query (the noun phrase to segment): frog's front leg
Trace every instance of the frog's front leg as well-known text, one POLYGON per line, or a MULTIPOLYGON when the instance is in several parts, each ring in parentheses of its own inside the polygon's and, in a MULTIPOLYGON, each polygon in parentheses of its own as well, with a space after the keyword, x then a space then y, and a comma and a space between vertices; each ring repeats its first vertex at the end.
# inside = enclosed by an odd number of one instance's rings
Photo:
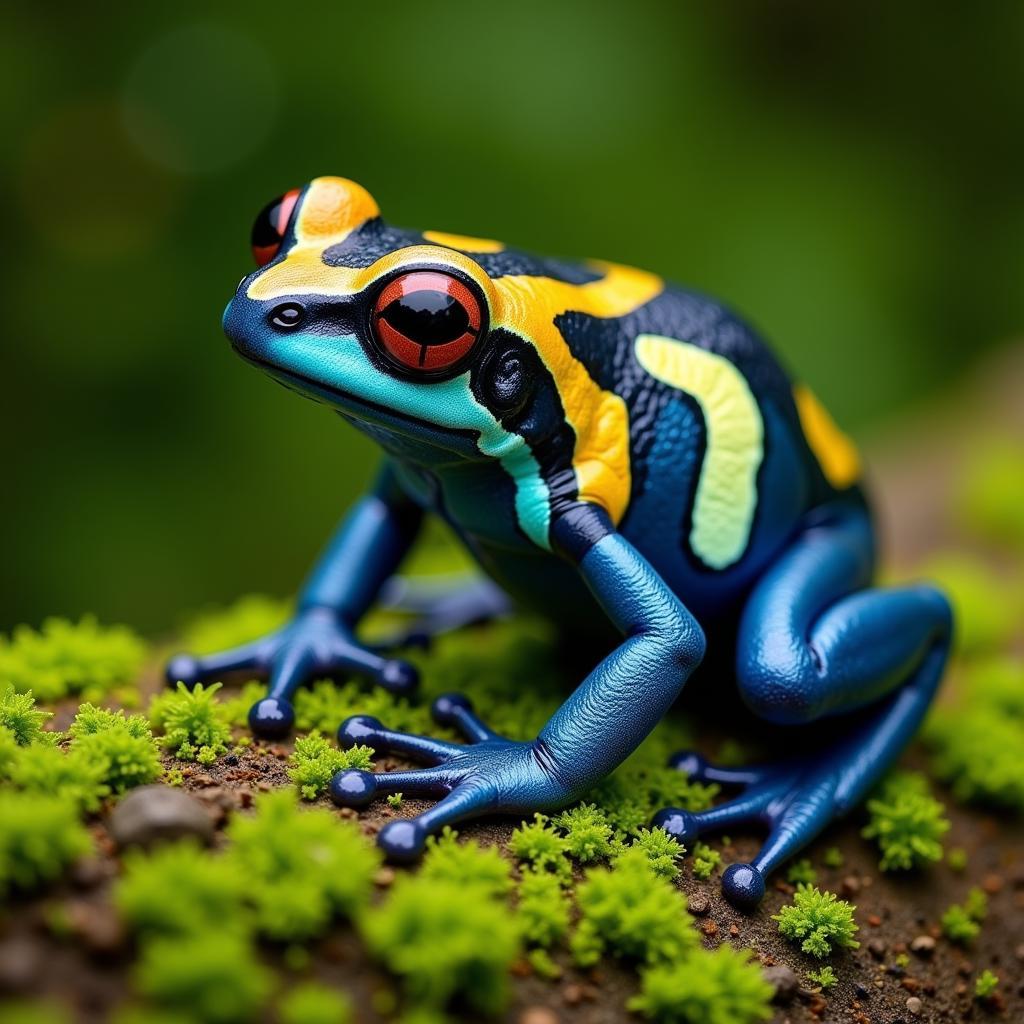
MULTIPOLYGON (((765 892, 765 875, 805 846, 831 822, 855 806, 887 770, 916 731, 938 687, 949 648, 952 624, 949 603, 939 591, 924 585, 887 589, 870 589, 874 542, 866 511, 860 506, 839 506, 808 526, 754 588, 743 613, 738 637, 737 678, 743 698, 755 713, 778 726, 806 725, 824 717, 871 708, 852 721, 842 741, 776 765, 733 769, 713 767, 694 754, 677 755, 675 765, 697 779, 742 787, 742 794, 701 814, 668 807, 654 820, 688 847, 702 833, 754 822, 768 827, 768 839, 751 864, 734 864, 723 874, 723 892, 735 906, 755 907, 765 892)), ((813 746, 814 732, 793 740, 799 747, 813 746)))
POLYGON ((463 698, 448 696, 434 703, 435 718, 459 726, 471 742, 463 746, 386 730, 378 721, 359 716, 344 723, 338 737, 343 744, 366 743, 379 752, 398 753, 430 762, 431 766, 417 771, 380 774, 351 770, 339 773, 332 782, 331 797, 342 806, 365 806, 378 794, 400 792, 409 796, 442 796, 439 804, 417 817, 388 824, 377 839, 390 858, 403 862, 420 854, 429 834, 452 822, 487 813, 523 813, 556 808, 582 796, 634 751, 664 715, 703 656, 705 644, 702 628, 651 566, 621 535, 615 533, 606 514, 586 505, 564 514, 551 529, 557 549, 574 563, 603 610, 626 639, 593 670, 531 742, 512 741, 496 735, 477 719, 463 698))
POLYGON ((170 660, 165 673, 170 685, 180 680, 190 687, 203 679, 218 678, 223 674, 244 672, 269 677, 268 694, 250 710, 249 721, 254 733, 269 737, 286 735, 295 720, 290 698, 300 684, 316 678, 355 672, 396 693, 409 693, 419 681, 412 665, 361 645, 354 637, 354 629, 411 546, 421 524, 422 512, 399 488, 389 467, 385 467, 372 492, 351 508, 302 589, 295 617, 282 628, 252 644, 200 658, 181 653, 170 660))

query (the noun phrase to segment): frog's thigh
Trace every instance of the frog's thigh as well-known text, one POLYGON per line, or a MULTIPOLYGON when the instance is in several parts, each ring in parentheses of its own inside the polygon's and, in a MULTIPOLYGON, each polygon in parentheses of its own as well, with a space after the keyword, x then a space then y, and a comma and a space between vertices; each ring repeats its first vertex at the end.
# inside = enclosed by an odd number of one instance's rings
POLYGON ((950 633, 950 612, 945 597, 931 587, 869 588, 873 559, 873 536, 866 511, 857 506, 842 507, 803 531, 756 585, 742 614, 737 649, 737 677, 743 701, 758 715, 777 724, 798 724, 865 706, 910 679, 931 648, 950 633))

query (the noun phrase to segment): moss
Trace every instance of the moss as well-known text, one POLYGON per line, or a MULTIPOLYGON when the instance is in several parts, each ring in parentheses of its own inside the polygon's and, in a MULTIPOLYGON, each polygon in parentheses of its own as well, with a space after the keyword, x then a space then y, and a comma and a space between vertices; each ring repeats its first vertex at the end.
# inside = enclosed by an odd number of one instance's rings
POLYGON ((57 879, 74 860, 90 852, 92 845, 90 837, 78 820, 75 804, 60 797, 30 792, 0 791, 0 896, 12 890, 27 891, 57 879))
POLYGON ((68 751, 44 743, 16 749, 6 770, 11 784, 24 792, 57 797, 72 804, 78 812, 96 812, 103 800, 111 792, 106 780, 108 768, 105 760, 94 758, 76 747, 68 751))
POLYGON ((808 979, 819 986, 823 989, 828 989, 834 986, 838 980, 831 966, 826 965, 816 970, 807 972, 808 979))
POLYGON ((685 851, 663 828, 643 829, 637 833, 630 846, 620 848, 619 857, 627 850, 641 852, 646 858, 652 872, 662 878, 675 879, 680 873, 679 860, 685 851))
POLYGON ((788 868, 786 874, 786 879, 790 884, 797 885, 801 884, 812 885, 816 884, 817 880, 817 872, 808 858, 801 858, 791 863, 788 868))
POLYGON ((422 1010, 441 1010, 455 1000, 480 1015, 501 1011, 508 999, 507 972, 520 953, 518 925, 503 900, 494 898, 484 890, 444 879, 405 875, 397 879, 383 903, 359 918, 360 930, 371 953, 401 980, 407 1003, 422 1010))
POLYGON ((352 1010, 350 1001, 344 994, 320 984, 308 982, 293 988, 282 997, 279 1004, 279 1017, 282 1024, 349 1024, 352 1018, 352 1010))
POLYGON ((968 945, 980 934, 981 924, 987 916, 988 906, 987 896, 981 888, 973 887, 968 893, 963 905, 954 904, 942 915, 941 922, 943 933, 950 941, 962 945, 968 945))
POLYGON ((966 476, 959 488, 958 512, 964 525, 975 535, 999 545, 1009 546, 1024 553, 1024 523, 1019 512, 1024 505, 1024 447, 999 437, 981 445, 971 459, 966 476))
POLYGON ((34 743, 52 742, 57 738, 56 734, 44 732, 43 727, 47 720, 52 717, 51 713, 37 708, 31 689, 20 694, 12 684, 0 685, 0 728, 8 730, 19 746, 27 746, 34 743))
POLYGON ((570 920, 570 904, 558 877, 550 873, 528 870, 523 872, 518 891, 517 922, 525 942, 532 946, 548 948, 567 934, 570 920))
POLYGON ((95 618, 86 616, 76 623, 57 618, 47 619, 39 631, 26 626, 18 626, 10 637, 0 635, 0 679, 11 683, 18 692, 32 691, 42 702, 51 702, 72 694, 84 694, 86 699, 97 700, 118 686, 135 681, 147 653, 145 643, 125 626, 101 627, 95 618))
POLYGON ((773 1014, 770 1004, 773 990, 748 950, 736 950, 724 945, 711 952, 696 950, 677 963, 654 966, 642 972, 640 993, 629 1000, 628 1009, 660 1024, 747 1024, 770 1019, 773 1014))
POLYGON ((351 768, 371 770, 373 750, 366 746, 358 745, 347 750, 340 750, 315 731, 306 736, 298 738, 295 743, 294 751, 289 758, 289 778, 298 789, 303 799, 312 800, 326 790, 333 776, 339 771, 351 768))
POLYGON ((386 797, 387 804, 393 809, 397 810, 401 808, 403 804, 403 794, 399 792, 390 794, 386 797))
POLYGON ((876 794, 867 804, 871 822, 862 830, 863 837, 876 840, 882 855, 879 866, 884 871, 907 870, 941 860, 943 851, 942 838, 950 827, 943 805, 932 797, 927 779, 919 773, 896 773, 884 780, 876 794))
POLYGON ((954 847, 949 850, 946 856, 946 861, 950 869, 955 872, 961 873, 966 870, 968 863, 968 856, 966 850, 961 847, 954 847))
POLYGON ((0 1024, 68 1024, 70 1017, 64 1007, 48 1002, 34 1001, 12 1001, 0 1006, 0 1024))
POLYGON ((516 859, 527 862, 535 870, 552 872, 566 878, 572 871, 568 859, 568 842, 550 823, 547 816, 536 813, 532 822, 525 822, 513 831, 509 843, 509 850, 516 859))
POLYGON ((124 856, 124 872, 115 889, 114 900, 122 917, 137 931, 145 936, 180 937, 207 930, 241 932, 246 929, 248 918, 243 898, 247 889, 246 882, 228 858, 212 855, 191 841, 162 845, 148 856, 134 849, 124 856))
POLYGON ((801 884, 795 893, 793 903, 784 907, 772 919, 778 922, 780 934, 792 941, 799 941, 803 952, 821 958, 829 955, 835 947, 855 949, 859 947, 859 942, 853 938, 858 929, 853 917, 854 907, 846 901, 840 900, 831 892, 822 892, 815 887, 801 884))
POLYGON ((604 813, 593 804, 583 803, 563 812, 554 818, 553 825, 564 834, 566 852, 574 859, 582 863, 587 863, 610 856, 612 848, 611 842, 613 831, 604 813))
POLYGON ((693 851, 692 870, 694 877, 701 880, 707 880, 715 870, 720 867, 722 860, 721 852, 699 841, 695 843, 693 851))
POLYGON ((624 851, 610 868, 591 868, 576 892, 581 918, 570 944, 575 960, 582 966, 594 966, 605 952, 642 963, 655 964, 678 959, 697 944, 697 933, 685 924, 686 898, 671 882, 653 872, 646 852, 637 846, 624 851))
POLYGON ((217 691, 222 687, 219 682, 207 687, 200 683, 190 690, 180 680, 174 691, 156 697, 149 707, 149 720, 153 729, 163 733, 160 744, 183 760, 194 760, 197 756, 205 763, 210 763, 227 750, 227 745, 232 736, 227 714, 217 698, 217 691))
POLYGON ((845 860, 841 850, 837 847, 833 846, 826 849, 822 858, 822 862, 827 868, 838 869, 844 865, 845 860))
POLYGON ((271 975, 256 957, 250 941, 245 935, 222 928, 211 928, 182 937, 152 939, 143 945, 135 977, 138 991, 165 1009, 180 1012, 189 1019, 207 1024, 232 1024, 258 1019, 272 989, 271 975))
POLYGON ((126 716, 123 711, 109 711, 87 703, 81 705, 69 731, 71 739, 71 750, 90 760, 104 765, 103 783, 113 792, 119 794, 133 787, 154 781, 161 772, 158 748, 154 740, 147 720, 141 715, 126 716))
POLYGON ((249 680, 240 687, 224 690, 221 697, 221 708, 224 718, 230 726, 240 728, 247 728, 249 712, 253 705, 265 696, 267 688, 265 683, 257 680, 249 680))
POLYGON ((304 731, 314 730, 333 735, 345 719, 355 714, 368 715, 380 719, 387 727, 400 731, 430 734, 438 730, 432 722, 426 704, 411 705, 407 700, 395 697, 380 687, 370 687, 351 680, 339 686, 330 680, 318 680, 309 687, 301 689, 295 694, 294 701, 297 729, 304 731))
POLYGON ((423 878, 463 885, 491 896, 502 896, 510 890, 511 884, 508 862, 496 846, 481 847, 475 840, 459 842, 457 832, 446 826, 440 836, 430 837, 427 842, 427 847, 420 873, 423 878))
POLYGON ((1000 981, 999 977, 990 970, 985 968, 978 976, 975 980, 974 991, 974 995, 975 999, 982 1001, 990 1000, 995 994, 1000 981))
POLYGON ((221 651, 258 639, 285 624, 292 615, 293 601, 254 594, 241 597, 229 606, 208 608, 194 615, 185 624, 180 634, 181 648, 198 655, 209 654, 221 651))
POLYGON ((336 915, 352 915, 367 902, 380 861, 376 850, 353 823, 342 820, 326 809, 298 807, 291 791, 279 790, 259 797, 254 816, 235 816, 226 831, 232 844, 224 856, 246 882, 258 929, 269 938, 285 941, 301 941, 321 933, 336 915))

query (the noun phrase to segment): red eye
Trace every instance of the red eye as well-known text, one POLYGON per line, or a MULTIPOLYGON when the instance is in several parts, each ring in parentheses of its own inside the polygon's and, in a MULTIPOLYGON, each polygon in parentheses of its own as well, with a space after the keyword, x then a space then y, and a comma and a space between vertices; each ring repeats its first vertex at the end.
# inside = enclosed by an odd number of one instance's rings
POLYGON ((300 193, 300 189, 293 189, 269 203, 259 213, 253 225, 251 236, 252 253, 258 267, 262 267, 275 258, 279 251, 293 211, 300 193))
POLYGON ((460 280, 445 273, 432 271, 418 271, 405 274, 388 283, 377 298, 371 319, 377 341, 392 360, 404 367, 429 374, 443 371, 462 361, 471 350, 481 333, 483 317, 480 302, 470 288, 460 280))

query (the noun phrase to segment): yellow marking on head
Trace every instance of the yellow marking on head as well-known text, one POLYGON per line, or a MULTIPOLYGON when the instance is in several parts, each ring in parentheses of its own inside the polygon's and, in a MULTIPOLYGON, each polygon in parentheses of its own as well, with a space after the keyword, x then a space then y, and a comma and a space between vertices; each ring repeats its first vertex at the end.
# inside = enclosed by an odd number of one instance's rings
POLYGON ((505 248, 504 244, 496 240, 477 238, 471 236, 435 231, 422 231, 423 238, 432 243, 454 249, 474 253, 495 253, 502 252, 505 248))
POLYGON ((860 478, 862 466, 858 450, 850 438, 841 431, 825 408, 808 388, 800 383, 793 386, 793 393, 802 429, 812 451, 817 459, 826 478, 833 487, 841 490, 852 486, 860 478))
POLYGON ((313 179, 302 198, 296 226, 296 238, 298 246, 318 245, 322 248, 342 241, 353 231, 359 228, 367 221, 379 215, 379 209, 374 199, 363 187, 352 181, 339 177, 321 177, 313 179))
POLYGON ((699 404, 705 421, 706 445, 693 506, 690 542, 693 551, 711 568, 722 569, 738 561, 747 547, 757 503, 757 473, 763 457, 763 423, 760 410, 746 380, 733 363, 722 356, 683 341, 647 334, 637 337, 634 348, 638 361, 651 376, 693 396, 699 404))
POLYGON ((628 412, 622 397, 602 389, 572 352, 553 320, 570 310, 601 318, 622 317, 658 295, 664 287, 660 278, 649 273, 612 264, 596 264, 605 277, 579 286, 543 277, 517 276, 500 277, 492 281, 499 301, 491 319, 494 327, 503 327, 532 341, 556 382, 566 417, 576 436, 573 462, 580 499, 601 505, 616 524, 621 520, 629 503, 631 480, 628 412))

